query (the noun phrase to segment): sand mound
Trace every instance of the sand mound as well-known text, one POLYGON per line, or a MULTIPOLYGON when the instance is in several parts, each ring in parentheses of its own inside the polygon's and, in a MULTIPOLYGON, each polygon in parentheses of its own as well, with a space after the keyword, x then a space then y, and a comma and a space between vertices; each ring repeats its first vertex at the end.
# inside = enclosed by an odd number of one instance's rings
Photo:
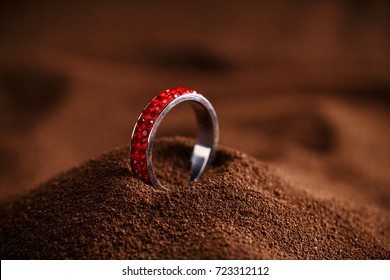
POLYGON ((358 209, 332 201, 317 199, 295 188, 276 176, 267 166, 242 153, 225 148, 221 148, 213 165, 201 180, 188 186, 183 186, 191 148, 190 140, 176 139, 164 139, 156 143, 155 165, 164 184, 172 188, 169 192, 154 190, 131 175, 127 168, 128 148, 117 149, 53 179, 26 195, 2 202, 0 206, 0 255, 2 259, 14 258, 53 259, 246 259, 274 258, 286 259, 390 259, 389 218, 364 208, 358 209))

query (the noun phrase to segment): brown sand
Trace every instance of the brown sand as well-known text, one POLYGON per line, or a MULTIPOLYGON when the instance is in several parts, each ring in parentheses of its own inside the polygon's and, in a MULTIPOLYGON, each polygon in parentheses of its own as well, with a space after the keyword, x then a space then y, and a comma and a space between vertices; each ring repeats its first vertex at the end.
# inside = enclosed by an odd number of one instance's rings
POLYGON ((330 200, 316 198, 282 180, 267 166, 246 154, 226 148, 221 148, 213 165, 201 180, 188 186, 183 186, 191 148, 191 140, 177 138, 161 140, 156 145, 155 164, 162 182, 171 187, 171 191, 157 191, 132 176, 127 169, 128 148, 114 150, 53 179, 27 194, 1 204, 0 231, 0 255, 2 259, 59 259, 257 259, 268 258, 290 259, 390 259, 390 220, 378 212, 330 200))

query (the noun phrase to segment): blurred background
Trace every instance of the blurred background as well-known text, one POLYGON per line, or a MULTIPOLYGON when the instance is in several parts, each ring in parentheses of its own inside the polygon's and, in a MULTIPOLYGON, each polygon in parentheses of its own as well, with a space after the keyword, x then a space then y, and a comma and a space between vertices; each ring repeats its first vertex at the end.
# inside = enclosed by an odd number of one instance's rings
MULTIPOLYGON (((152 97, 161 90, 179 85, 201 91, 214 105, 219 116, 221 128, 221 143, 243 151, 277 168, 278 172, 295 186, 317 195, 390 211, 390 2, 384 0, 302 1, 77 1, 1 1, 0 9, 0 199, 32 189, 45 180, 115 147, 129 145, 132 128, 141 110, 152 97)), ((187 107, 170 115, 160 135, 194 135, 193 115, 187 107)))

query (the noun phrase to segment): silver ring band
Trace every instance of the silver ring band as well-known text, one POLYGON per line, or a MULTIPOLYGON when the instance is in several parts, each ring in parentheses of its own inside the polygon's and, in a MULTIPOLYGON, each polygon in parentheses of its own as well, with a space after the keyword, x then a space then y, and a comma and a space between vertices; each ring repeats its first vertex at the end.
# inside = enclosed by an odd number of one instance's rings
POLYGON ((162 186, 155 174, 152 161, 152 157, 153 143, 159 126, 167 113, 176 106, 184 102, 190 102, 195 113, 198 127, 196 142, 194 146, 191 158, 191 173, 190 182, 195 181, 200 178, 214 157, 219 138, 219 127, 216 113, 210 102, 202 95, 195 91, 182 88, 167 90, 162 92, 154 98, 144 109, 140 115, 133 130, 131 143, 130 147, 131 151, 131 167, 134 174, 145 182, 150 183, 157 189, 168 189, 162 186))

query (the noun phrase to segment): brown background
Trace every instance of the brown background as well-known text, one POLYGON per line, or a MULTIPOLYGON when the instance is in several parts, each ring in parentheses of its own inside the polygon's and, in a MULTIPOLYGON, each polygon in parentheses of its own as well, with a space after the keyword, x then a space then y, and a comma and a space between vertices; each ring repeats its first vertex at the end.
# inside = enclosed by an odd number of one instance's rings
MULTIPOLYGON (((387 1, 368 1, 361 1, 197 1, 192 2, 174 1, 96 1, 92 2, 72 1, 31 1, 0 3, 0 197, 4 198, 30 189, 53 176, 117 146, 128 145, 133 124, 145 104, 160 90, 178 85, 195 89, 207 96, 216 107, 221 127, 221 143, 244 151, 277 168, 285 179, 314 195, 381 209, 387 216, 390 209, 390 111, 390 6, 387 1)), ((171 115, 161 130, 161 135, 193 135, 194 122, 188 108, 184 107, 171 115)))

